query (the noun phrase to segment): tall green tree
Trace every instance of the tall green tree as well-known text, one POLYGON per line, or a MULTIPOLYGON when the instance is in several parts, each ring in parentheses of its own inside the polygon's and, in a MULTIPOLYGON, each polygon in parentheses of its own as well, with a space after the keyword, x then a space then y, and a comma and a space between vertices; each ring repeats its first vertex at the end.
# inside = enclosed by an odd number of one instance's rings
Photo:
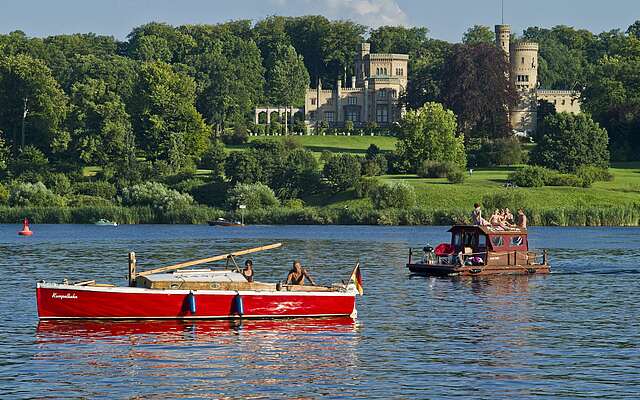
POLYGON ((495 39, 495 35, 493 31, 487 26, 481 25, 475 25, 468 29, 463 35, 462 42, 465 44, 493 43, 495 39))
MULTIPOLYGON (((292 106, 303 107, 306 91, 309 86, 309 75, 305 67, 302 57, 297 55, 293 46, 289 46, 281 50, 281 54, 273 65, 273 69, 267 74, 270 76, 268 89, 270 99, 272 104, 284 105, 288 109, 292 106)), ((288 118, 285 118, 285 133, 288 133, 288 118)))
POLYGON ((72 147, 81 161, 88 165, 98 165, 103 166, 120 163, 126 156, 128 140, 133 133, 129 116, 125 109, 125 105, 119 96, 108 88, 107 84, 102 81, 88 78, 84 81, 75 83, 72 88, 71 99, 71 107, 68 124, 72 139, 72 147))
POLYGON ((418 109, 408 111, 401 121, 398 137, 396 152, 402 160, 408 161, 414 172, 423 161, 429 160, 454 163, 462 168, 466 167, 466 157, 463 137, 456 134, 457 127, 456 116, 451 110, 447 110, 439 103, 429 102, 418 109))
POLYGON ((368 40, 372 48, 372 52, 379 53, 391 53, 408 54, 412 56, 418 53, 428 40, 427 35, 429 31, 426 27, 383 26, 382 26, 372 30, 368 40))
POLYGON ((196 86, 194 80, 184 74, 173 71, 170 65, 162 62, 148 62, 141 65, 137 86, 135 102, 131 105, 133 125, 137 140, 147 157, 153 160, 163 160, 168 162, 174 170, 178 170, 190 161, 198 158, 207 149, 210 130, 195 107, 196 86))
POLYGON ((493 44, 481 44, 474 45, 456 45, 445 62, 446 67, 442 76, 442 103, 457 115, 459 129, 464 133, 465 137, 495 138, 508 136, 511 131, 508 115, 508 110, 515 106, 518 96, 515 88, 508 78, 510 65, 502 50, 493 44))
POLYGON ((29 144, 33 144, 48 154, 65 150, 69 141, 69 134, 64 129, 63 123, 67 112, 67 98, 54 78, 49 68, 41 61, 26 55, 17 55, 0 58, 0 128, 5 134, 8 142, 15 152, 19 147, 29 144))
POLYGON ((323 39, 322 46, 322 50, 329 77, 336 79, 342 77, 344 83, 348 77, 355 74, 353 62, 356 54, 356 46, 364 41, 364 35, 366 31, 366 27, 351 21, 333 21, 328 32, 323 39))
POLYGON ((607 168, 609 164, 608 137, 606 130, 602 128, 586 114, 575 115, 566 113, 548 115, 543 126, 544 130, 537 145, 530 154, 531 161, 535 164, 566 172, 574 172, 581 166, 591 166, 607 168))

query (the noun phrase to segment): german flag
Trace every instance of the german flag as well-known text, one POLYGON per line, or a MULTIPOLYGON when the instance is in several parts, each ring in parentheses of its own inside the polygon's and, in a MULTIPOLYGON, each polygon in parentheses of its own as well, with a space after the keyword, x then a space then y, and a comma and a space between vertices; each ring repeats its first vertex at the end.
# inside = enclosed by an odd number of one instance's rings
POLYGON ((355 285, 358 292, 362 297, 363 293, 363 290, 362 279, 359 262, 358 262, 355 267, 352 273, 350 278, 350 282, 354 282, 355 285))

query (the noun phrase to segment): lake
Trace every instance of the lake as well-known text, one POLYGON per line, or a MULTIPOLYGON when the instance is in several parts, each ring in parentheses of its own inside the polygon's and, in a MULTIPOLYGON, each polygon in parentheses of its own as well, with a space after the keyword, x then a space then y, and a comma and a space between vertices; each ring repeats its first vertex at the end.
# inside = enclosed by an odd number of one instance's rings
POLYGON ((530 247, 548 250, 553 273, 547 276, 500 277, 477 279, 453 279, 410 276, 405 267, 409 248, 448 241, 447 227, 279 226, 251 226, 243 228, 167 225, 101 227, 90 225, 34 225, 32 238, 17 237, 17 225, 0 225, 0 263, 6 282, 0 289, 0 398, 221 398, 279 398, 283 397, 378 398, 638 398, 640 394, 640 228, 531 228, 530 247), (356 260, 361 260, 365 295, 357 299, 358 319, 284 320, 266 321, 38 322, 35 300, 35 281, 43 279, 49 281, 93 279, 107 283, 126 284, 127 251, 136 251, 139 270, 278 241, 286 243, 282 249, 253 255, 257 280, 272 281, 283 279, 293 259, 300 258, 317 281, 325 283, 347 279, 356 260))

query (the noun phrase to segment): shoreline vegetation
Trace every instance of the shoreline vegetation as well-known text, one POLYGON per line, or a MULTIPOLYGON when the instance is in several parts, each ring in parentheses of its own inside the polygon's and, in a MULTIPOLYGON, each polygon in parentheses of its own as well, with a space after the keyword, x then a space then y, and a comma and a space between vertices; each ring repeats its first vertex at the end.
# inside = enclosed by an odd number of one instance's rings
MULTIPOLYGON (((407 209, 376 209, 364 206, 349 207, 327 206, 323 207, 288 208, 283 207, 249 210, 244 213, 245 224, 290 225, 361 225, 406 226, 427 225, 440 226, 470 222, 470 210, 456 208, 447 210, 422 208, 418 207, 407 209)), ((0 223, 16 223, 27 216, 33 224, 64 223, 91 224, 102 218, 116 221, 120 224, 205 224, 209 221, 221 217, 240 220, 240 214, 204 206, 191 206, 170 210, 159 210, 148 207, 126 207, 120 206, 86 207, 0 207, 0 223)), ((544 208, 526 210, 530 225, 535 226, 640 226, 640 204, 613 206, 544 208)))

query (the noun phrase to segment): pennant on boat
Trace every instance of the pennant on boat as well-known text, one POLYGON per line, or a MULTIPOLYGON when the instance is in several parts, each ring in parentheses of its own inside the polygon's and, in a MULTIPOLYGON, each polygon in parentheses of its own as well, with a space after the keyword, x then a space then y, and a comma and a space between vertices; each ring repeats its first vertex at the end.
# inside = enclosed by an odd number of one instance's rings
POLYGON ((354 283, 359 294, 363 296, 362 275, 361 277, 360 265, 361 264, 357 263, 351 275, 350 281, 354 283))

